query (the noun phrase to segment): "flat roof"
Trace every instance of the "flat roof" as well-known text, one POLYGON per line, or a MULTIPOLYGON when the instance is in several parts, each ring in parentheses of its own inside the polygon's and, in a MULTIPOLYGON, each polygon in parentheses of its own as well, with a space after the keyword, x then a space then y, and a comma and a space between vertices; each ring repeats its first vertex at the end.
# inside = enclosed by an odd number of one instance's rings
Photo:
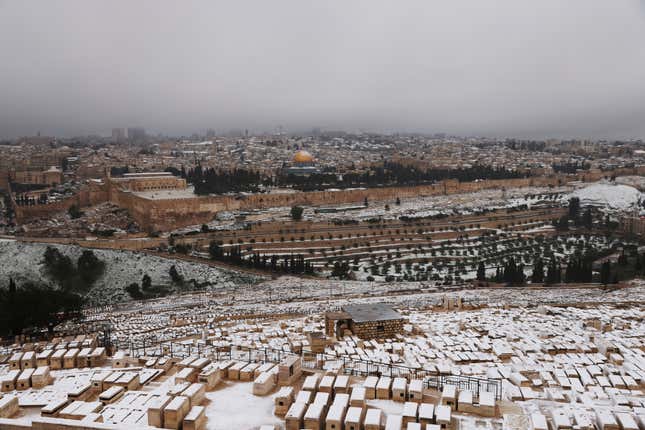
POLYGON ((131 173, 127 173, 123 174, 123 177, 126 178, 148 177, 168 176, 172 176, 172 172, 167 172, 164 171, 160 172, 153 172, 131 173))
POLYGON ((389 305, 382 303, 376 303, 374 304, 360 304, 344 306, 342 310, 350 315, 352 320, 359 323, 363 322, 374 321, 397 320, 404 318, 389 305))

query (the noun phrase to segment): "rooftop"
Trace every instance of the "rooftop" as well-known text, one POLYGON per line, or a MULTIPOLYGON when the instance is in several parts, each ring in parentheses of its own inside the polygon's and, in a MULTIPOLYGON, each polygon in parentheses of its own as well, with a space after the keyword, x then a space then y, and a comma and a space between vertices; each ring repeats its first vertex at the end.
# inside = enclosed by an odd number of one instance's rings
POLYGON ((125 178, 133 178, 152 177, 165 177, 172 176, 172 173, 168 172, 143 172, 141 173, 127 173, 123 174, 124 179, 125 178))
POLYGON ((381 303, 377 303, 375 304, 360 304, 345 306, 342 309, 351 316, 352 320, 359 323, 363 322, 374 321, 396 320, 404 318, 389 305, 381 303))

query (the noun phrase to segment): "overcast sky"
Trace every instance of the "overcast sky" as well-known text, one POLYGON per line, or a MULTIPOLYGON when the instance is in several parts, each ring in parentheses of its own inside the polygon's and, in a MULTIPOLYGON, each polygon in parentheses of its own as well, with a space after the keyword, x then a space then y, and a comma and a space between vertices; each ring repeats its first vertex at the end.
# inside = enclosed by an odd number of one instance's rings
POLYGON ((112 127, 142 126, 151 131, 177 135, 213 129, 247 128, 252 131, 273 130, 279 124, 286 130, 304 130, 316 126, 326 129, 445 132, 463 135, 547 137, 645 138, 645 0, 495 0, 317 1, 295 0, 222 1, 104 0, 52 1, 0 0, 0 137, 10 137, 41 133, 60 136, 109 132, 112 127))

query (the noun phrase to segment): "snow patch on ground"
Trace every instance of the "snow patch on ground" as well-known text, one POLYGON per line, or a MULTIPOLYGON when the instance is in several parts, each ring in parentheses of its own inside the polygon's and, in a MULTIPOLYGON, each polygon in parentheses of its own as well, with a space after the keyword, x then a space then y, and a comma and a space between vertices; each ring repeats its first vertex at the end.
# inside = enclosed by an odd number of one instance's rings
POLYGON ((282 421, 273 414, 274 401, 272 396, 256 396, 252 394, 252 382, 245 383, 240 382, 230 384, 224 388, 211 392, 206 393, 206 397, 210 402, 205 408, 205 413, 208 419, 207 424, 207 430, 228 430, 232 429, 243 430, 256 430, 262 425, 272 424, 282 428, 282 421))

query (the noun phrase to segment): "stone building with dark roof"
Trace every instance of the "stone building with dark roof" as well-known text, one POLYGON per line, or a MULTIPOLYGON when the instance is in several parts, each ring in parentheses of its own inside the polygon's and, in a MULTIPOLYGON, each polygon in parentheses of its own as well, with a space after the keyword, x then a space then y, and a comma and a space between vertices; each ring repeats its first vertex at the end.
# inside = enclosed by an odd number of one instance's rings
POLYGON ((391 338, 403 331, 404 318, 389 305, 381 303, 373 304, 357 304, 344 306, 340 312, 329 312, 325 314, 326 334, 331 337, 341 338, 347 330, 354 335, 363 339, 384 338, 391 338))

